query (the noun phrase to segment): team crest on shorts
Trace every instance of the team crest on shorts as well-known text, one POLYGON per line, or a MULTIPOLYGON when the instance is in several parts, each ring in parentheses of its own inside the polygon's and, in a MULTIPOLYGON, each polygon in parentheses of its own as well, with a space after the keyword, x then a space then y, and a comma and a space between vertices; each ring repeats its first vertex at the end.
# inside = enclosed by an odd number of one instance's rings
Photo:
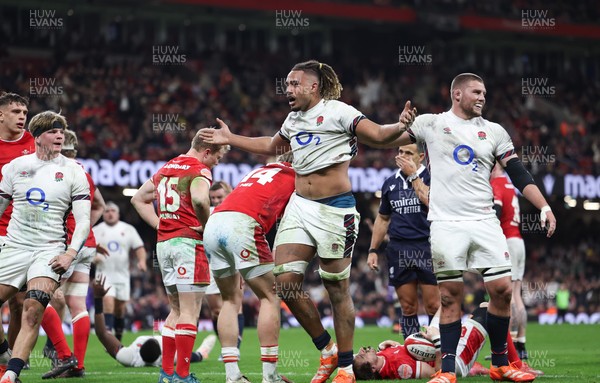
POLYGON ((64 177, 63 173, 61 172, 56 172, 55 176, 55 180, 56 182, 60 182, 63 181, 64 177))
POLYGON ((337 253, 339 249, 339 245, 336 243, 335 243, 331 245, 331 251, 335 253, 336 251, 337 253))
POLYGON ((505 252, 504 255, 506 260, 509 260, 510 258, 510 256, 508 252, 505 252))

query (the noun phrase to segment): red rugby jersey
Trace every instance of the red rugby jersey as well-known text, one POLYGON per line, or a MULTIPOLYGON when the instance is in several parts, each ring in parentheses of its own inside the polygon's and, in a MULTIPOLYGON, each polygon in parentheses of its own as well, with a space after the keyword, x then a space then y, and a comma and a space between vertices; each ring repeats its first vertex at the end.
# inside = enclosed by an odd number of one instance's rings
POLYGON ((492 179, 491 184, 494 196, 494 204, 499 204, 502 208, 500 219, 501 227, 506 238, 516 237, 518 238, 522 238, 519 228, 520 224, 520 208, 514 185, 505 176, 501 176, 492 179))
MULTIPOLYGON (((26 154, 30 154, 35 152, 35 142, 33 136, 28 131, 24 131, 22 137, 14 141, 8 141, 0 140, 0 169, 14 159, 26 154)), ((0 219, 0 236, 7 236, 7 228, 13 209, 12 201, 11 201, 2 215, 0 219)), ((0 173, 0 179, 2 177, 0 173)))
POLYGON ((201 234, 189 228, 191 227, 200 226, 191 202, 190 187, 193 180, 198 177, 203 177, 212 185, 212 174, 209 168, 193 156, 181 155, 166 163, 152 178, 157 193, 158 213, 160 220, 158 231, 158 242, 178 237, 192 238, 202 240, 201 234))
POLYGON ((214 211, 213 213, 224 211, 233 211, 243 213, 253 218, 262 226, 264 233, 268 232, 282 215, 291 195, 295 189, 295 173, 290 163, 270 163, 251 172, 242 179, 237 186, 214 211))
MULTIPOLYGON (((389 347, 377 353, 378 356, 383 356, 385 360, 385 364, 379 372, 382 379, 415 379, 421 372, 416 360, 410 355, 403 345, 400 346, 389 347)), ((423 362, 433 366, 434 366, 434 362, 423 362)))

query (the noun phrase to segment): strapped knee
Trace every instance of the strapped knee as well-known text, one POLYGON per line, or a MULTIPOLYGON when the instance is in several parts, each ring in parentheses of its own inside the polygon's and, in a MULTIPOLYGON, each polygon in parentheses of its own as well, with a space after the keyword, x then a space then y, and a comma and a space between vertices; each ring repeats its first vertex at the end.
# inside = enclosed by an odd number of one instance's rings
POLYGON ((65 295, 72 296, 86 297, 87 296, 89 284, 88 283, 78 282, 66 282, 62 287, 62 289, 65 295))
POLYGON ((319 274, 323 280, 334 281, 339 281, 344 280, 349 278, 351 269, 351 265, 348 265, 343 271, 336 273, 328 272, 324 270, 321 268, 319 268, 319 274))
POLYGON ((302 275, 304 275, 306 270, 308 266, 308 262, 304 261, 294 261, 275 266, 273 269, 273 274, 276 276, 286 273, 290 272, 302 275))
POLYGON ((26 292, 25 299, 32 299, 37 301, 45 308, 49 303, 51 299, 51 295, 50 294, 40 290, 30 290, 26 292))

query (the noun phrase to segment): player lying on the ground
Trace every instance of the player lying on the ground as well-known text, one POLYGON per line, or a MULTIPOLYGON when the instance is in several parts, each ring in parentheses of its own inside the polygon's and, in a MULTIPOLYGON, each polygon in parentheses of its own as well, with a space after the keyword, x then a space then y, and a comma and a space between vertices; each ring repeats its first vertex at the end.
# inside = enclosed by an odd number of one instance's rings
MULTIPOLYGON (((355 357, 353 366, 357 380, 400 379, 409 379, 428 378, 441 368, 441 353, 437 351, 435 361, 426 362, 417 360, 403 345, 395 341, 388 340, 381 343, 378 351, 370 347, 360 349, 359 353, 355 357)), ((464 377, 468 376, 489 374, 489 370, 480 365, 476 361, 480 351, 484 346, 487 333, 484 326, 487 308, 481 307, 474 311, 472 317, 463 324, 462 331, 457 350, 456 367, 457 375, 464 377)), ((531 369, 528 365, 520 360, 512 342, 508 344, 509 352, 509 362, 522 371, 530 373, 529 381, 534 380, 537 374, 542 376, 543 372, 531 369)), ((439 344, 439 331, 435 324, 428 327, 423 336, 434 344, 439 344)), ((439 323, 436 319, 433 323, 439 323)))
MULTIPOLYGON (((161 366, 162 356, 162 338, 160 335, 154 336, 140 336, 133 341, 131 345, 125 346, 110 332, 105 328, 102 300, 108 289, 104 288, 105 277, 101 275, 97 275, 93 283, 94 298, 95 306, 95 321, 94 325, 97 337, 106 349, 110 356, 126 367, 161 366)), ((212 334, 205 338, 200 346, 192 355, 191 362, 200 362, 207 358, 215 344, 216 336, 212 334)))

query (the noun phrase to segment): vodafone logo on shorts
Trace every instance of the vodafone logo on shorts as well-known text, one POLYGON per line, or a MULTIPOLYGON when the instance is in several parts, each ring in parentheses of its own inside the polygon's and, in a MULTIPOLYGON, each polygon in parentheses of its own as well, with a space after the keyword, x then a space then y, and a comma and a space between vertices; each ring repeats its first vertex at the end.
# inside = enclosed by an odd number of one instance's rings
POLYGON ((186 274, 186 268, 181 266, 177 270, 178 274, 182 276, 186 274))
POLYGON ((248 259, 250 256, 250 252, 246 249, 245 249, 240 252, 240 257, 243 259, 248 259))

